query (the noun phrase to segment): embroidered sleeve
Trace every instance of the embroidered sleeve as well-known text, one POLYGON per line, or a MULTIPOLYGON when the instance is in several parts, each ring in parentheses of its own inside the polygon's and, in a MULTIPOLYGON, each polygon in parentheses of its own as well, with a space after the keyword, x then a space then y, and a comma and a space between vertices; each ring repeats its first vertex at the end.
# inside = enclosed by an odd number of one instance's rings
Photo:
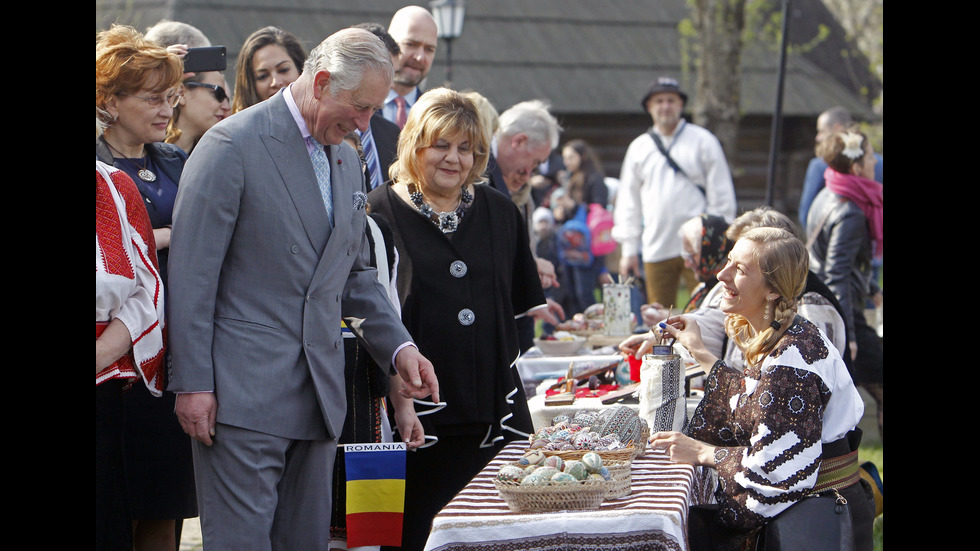
POLYGON ((771 366, 766 368, 758 385, 751 394, 740 395, 735 405, 731 423, 727 426, 734 440, 743 444, 719 447, 715 457, 719 480, 716 497, 720 506, 720 519, 723 524, 740 529, 756 528, 800 499, 815 483, 820 460, 823 411, 830 392, 819 376, 810 371, 784 366, 771 366))

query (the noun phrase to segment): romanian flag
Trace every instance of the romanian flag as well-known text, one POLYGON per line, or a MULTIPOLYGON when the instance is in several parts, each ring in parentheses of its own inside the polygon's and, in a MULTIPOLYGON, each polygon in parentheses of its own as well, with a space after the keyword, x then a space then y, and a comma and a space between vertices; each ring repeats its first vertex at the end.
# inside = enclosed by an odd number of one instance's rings
POLYGON ((348 548, 362 546, 380 545, 387 546, 402 546, 402 529, 405 495, 406 457, 406 444, 400 443, 344 444, 344 453, 347 481, 346 515, 348 548))

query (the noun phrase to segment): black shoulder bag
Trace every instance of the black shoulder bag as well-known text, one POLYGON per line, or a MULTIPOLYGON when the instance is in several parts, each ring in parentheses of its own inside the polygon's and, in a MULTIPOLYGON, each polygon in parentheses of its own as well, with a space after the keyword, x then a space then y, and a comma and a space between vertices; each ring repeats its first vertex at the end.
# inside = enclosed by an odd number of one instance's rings
MULTIPOLYGON (((706 192, 704 188, 698 185, 689 177, 686 174, 674 159, 670 156, 669 151, 664 145, 659 135, 651 128, 648 132, 658 149, 665 158, 670 167, 677 173, 684 175, 706 198, 706 192)), ((682 125, 681 128, 675 136, 675 141, 684 127, 682 125)))

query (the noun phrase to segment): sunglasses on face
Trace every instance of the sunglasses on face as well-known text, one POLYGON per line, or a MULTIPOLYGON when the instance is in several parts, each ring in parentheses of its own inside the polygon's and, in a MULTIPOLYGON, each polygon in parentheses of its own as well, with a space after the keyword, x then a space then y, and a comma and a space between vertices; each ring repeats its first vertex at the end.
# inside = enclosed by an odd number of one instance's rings
POLYGON ((224 101, 229 98, 225 90, 222 86, 210 84, 195 82, 186 82, 184 86, 193 87, 202 87, 211 89, 214 96, 216 100, 220 103, 224 101))

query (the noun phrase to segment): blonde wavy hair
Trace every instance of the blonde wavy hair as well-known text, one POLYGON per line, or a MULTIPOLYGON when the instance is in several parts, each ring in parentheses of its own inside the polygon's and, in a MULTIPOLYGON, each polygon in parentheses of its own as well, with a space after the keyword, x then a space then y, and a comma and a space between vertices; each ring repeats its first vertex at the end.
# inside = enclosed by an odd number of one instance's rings
POLYGON ((483 129, 480 113, 472 100, 453 90, 446 88, 438 88, 425 92, 411 109, 406 124, 399 136, 396 160, 389 169, 389 174, 393 182, 424 184, 424 164, 422 154, 425 149, 434 145, 439 138, 460 135, 471 144, 473 155, 473 166, 463 185, 483 182, 489 156, 489 145, 487 135, 483 129))
POLYGON ((730 314, 726 319, 726 333, 741 349, 748 365, 757 367, 776 345, 785 327, 792 323, 800 298, 804 291, 809 268, 808 252, 804 243, 789 231, 770 227, 761 227, 748 230, 740 236, 739 240, 746 239, 756 244, 755 256, 766 283, 772 291, 779 295, 773 303, 772 319, 773 323, 757 333, 742 314, 730 314))

